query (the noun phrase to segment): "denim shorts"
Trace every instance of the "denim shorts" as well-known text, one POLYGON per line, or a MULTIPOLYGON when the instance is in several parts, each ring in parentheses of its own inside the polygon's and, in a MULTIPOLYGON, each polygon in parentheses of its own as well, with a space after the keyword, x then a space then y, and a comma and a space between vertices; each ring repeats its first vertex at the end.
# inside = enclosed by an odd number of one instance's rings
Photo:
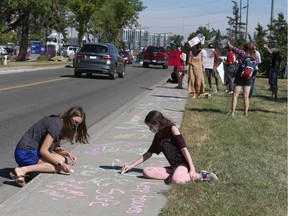
POLYGON ((14 153, 15 160, 19 166, 19 167, 32 165, 37 164, 40 158, 40 155, 38 151, 33 149, 31 150, 28 149, 26 150, 16 148, 16 149, 14 153))

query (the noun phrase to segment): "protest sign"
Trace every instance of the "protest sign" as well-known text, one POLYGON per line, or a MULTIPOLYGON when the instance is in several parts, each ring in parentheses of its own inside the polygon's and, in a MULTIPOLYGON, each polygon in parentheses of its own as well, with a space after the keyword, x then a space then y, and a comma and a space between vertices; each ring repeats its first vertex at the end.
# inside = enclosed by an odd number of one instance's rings
POLYGON ((210 49, 207 48, 203 49, 202 48, 203 56, 203 60, 204 68, 207 69, 213 69, 214 63, 214 49, 210 49))
POLYGON ((224 65, 222 61, 218 67, 217 66, 217 71, 220 77, 223 84, 225 83, 224 76, 224 65))
POLYGON ((189 46, 192 47, 200 43, 204 44, 205 38, 202 34, 199 34, 193 38, 192 39, 188 41, 189 46))
POLYGON ((179 66, 181 65, 180 60, 180 56, 182 52, 183 51, 174 50, 176 51, 170 51, 168 58, 168 65, 171 66, 179 66))

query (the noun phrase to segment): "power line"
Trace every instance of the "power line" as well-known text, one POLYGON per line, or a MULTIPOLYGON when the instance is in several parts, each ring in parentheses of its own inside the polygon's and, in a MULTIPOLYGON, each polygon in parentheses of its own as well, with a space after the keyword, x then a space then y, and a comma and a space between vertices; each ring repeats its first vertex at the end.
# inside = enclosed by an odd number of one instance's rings
MULTIPOLYGON (((150 26, 149 29, 160 28, 179 28, 188 27, 203 26, 208 24, 206 23, 198 23, 193 25, 189 25, 179 26, 181 25, 174 26, 168 25, 170 26, 154 26, 156 27, 150 26)), ((210 26, 212 24, 218 23, 221 23, 226 21, 228 20, 218 20, 220 21, 210 22, 209 21, 210 26)))
POLYGON ((194 8, 198 6, 201 6, 210 4, 215 2, 219 2, 219 0, 215 0, 201 4, 196 4, 192 6, 175 7, 173 7, 161 8, 163 7, 159 8, 158 8, 152 9, 154 8, 150 9, 148 6, 145 10, 150 11, 161 11, 166 10, 177 9, 181 9, 194 8))
MULTIPOLYGON (((231 10, 225 10, 227 11, 222 11, 210 13, 203 14, 191 16, 185 16, 186 17, 184 18, 189 18, 198 17, 212 15, 220 14, 224 13, 231 12, 231 10)), ((181 17, 169 17, 155 18, 157 17, 151 18, 152 17, 148 18, 140 18, 141 21, 141 19, 145 20, 150 19, 156 19, 154 20, 161 19, 173 19, 171 18, 176 19, 183 19, 184 17, 184 16, 181 17)))

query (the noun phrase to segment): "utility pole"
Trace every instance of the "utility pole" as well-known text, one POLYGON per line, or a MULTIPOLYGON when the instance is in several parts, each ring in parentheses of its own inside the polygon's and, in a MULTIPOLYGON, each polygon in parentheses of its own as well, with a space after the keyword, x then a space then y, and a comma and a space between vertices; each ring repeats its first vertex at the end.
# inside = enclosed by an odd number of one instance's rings
POLYGON ((240 0, 240 23, 242 23, 242 0, 240 0))
POLYGON ((248 29, 248 18, 249 4, 249 0, 247 0, 247 6, 245 7, 247 7, 246 11, 247 9, 246 14, 246 26, 245 37, 247 40, 248 31, 247 33, 248 29))
MULTIPOLYGON (((271 26, 274 18, 274 0, 271 0, 271 15, 270 20, 270 24, 271 26)), ((270 32, 270 37, 272 33, 271 34, 271 29, 270 32)))

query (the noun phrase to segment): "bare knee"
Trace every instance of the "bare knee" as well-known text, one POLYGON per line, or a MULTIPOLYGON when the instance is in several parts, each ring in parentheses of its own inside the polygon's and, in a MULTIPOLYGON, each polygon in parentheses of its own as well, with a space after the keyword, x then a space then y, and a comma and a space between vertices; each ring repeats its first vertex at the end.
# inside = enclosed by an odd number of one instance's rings
POLYGON ((152 167, 145 167, 143 170, 143 176, 147 178, 151 178, 151 174, 154 170, 154 168, 152 167))

